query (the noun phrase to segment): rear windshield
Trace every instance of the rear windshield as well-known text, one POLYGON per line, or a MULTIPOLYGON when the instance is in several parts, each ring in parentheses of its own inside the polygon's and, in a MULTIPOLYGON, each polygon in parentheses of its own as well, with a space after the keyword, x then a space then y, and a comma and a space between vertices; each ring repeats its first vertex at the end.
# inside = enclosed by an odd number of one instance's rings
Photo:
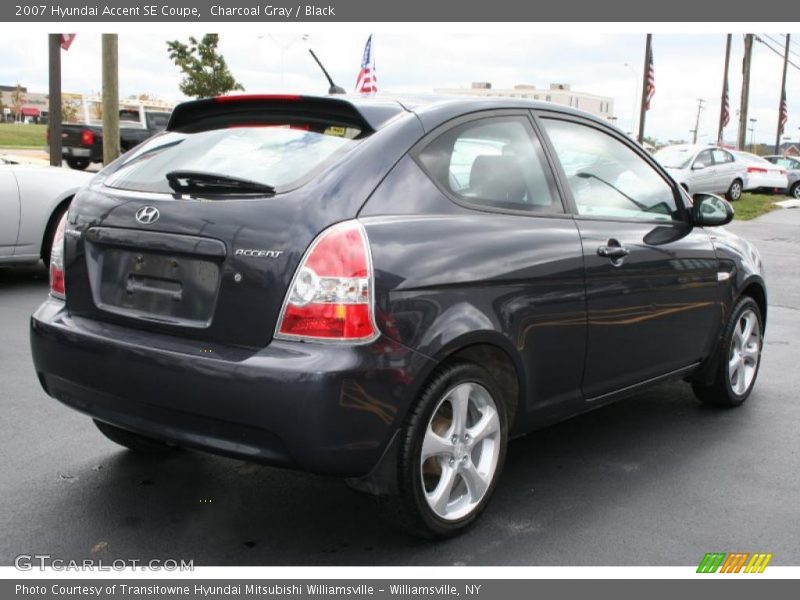
POLYGON ((194 171, 248 180, 273 187, 277 193, 288 191, 301 185, 354 146, 362 133, 360 129, 348 126, 293 123, 233 127, 190 133, 166 132, 156 136, 136 148, 124 161, 121 166, 106 178, 105 185, 124 190, 164 193, 173 193, 165 175, 174 171, 194 171))

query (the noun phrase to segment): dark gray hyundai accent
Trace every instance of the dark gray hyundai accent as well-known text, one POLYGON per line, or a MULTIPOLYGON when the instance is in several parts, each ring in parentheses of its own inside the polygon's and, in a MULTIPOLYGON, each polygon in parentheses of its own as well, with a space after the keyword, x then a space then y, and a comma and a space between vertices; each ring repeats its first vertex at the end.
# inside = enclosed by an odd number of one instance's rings
POLYGON ((177 107, 166 130, 105 168, 74 200, 52 251, 50 297, 31 318, 32 355, 42 386, 52 397, 92 417, 105 436, 135 451, 158 453, 189 447, 259 462, 345 477, 354 487, 379 496, 395 522, 416 535, 445 538, 476 520, 496 486, 509 439, 600 406, 660 381, 685 379, 703 402, 721 406, 741 405, 752 391, 759 365, 767 306, 760 256, 750 244, 720 228, 734 216, 729 203, 711 194, 689 198, 639 146, 608 124, 572 109, 515 99, 398 100, 294 96, 234 96, 190 102, 177 107))

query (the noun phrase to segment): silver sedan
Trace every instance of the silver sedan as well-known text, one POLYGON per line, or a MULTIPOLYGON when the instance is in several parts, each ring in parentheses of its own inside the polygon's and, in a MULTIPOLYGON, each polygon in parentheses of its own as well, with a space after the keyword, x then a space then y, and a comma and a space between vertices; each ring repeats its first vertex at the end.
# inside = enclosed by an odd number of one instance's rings
POLYGON ((74 194, 92 178, 91 174, 37 164, 23 157, 0 155, 0 264, 16 264, 35 263, 42 259, 48 265, 52 238, 61 216, 67 209, 74 194))
POLYGON ((746 166, 732 152, 717 146, 683 144, 664 147, 653 155, 678 183, 691 194, 700 193, 710 193, 725 194, 728 200, 735 201, 740 200, 746 178, 746 166))

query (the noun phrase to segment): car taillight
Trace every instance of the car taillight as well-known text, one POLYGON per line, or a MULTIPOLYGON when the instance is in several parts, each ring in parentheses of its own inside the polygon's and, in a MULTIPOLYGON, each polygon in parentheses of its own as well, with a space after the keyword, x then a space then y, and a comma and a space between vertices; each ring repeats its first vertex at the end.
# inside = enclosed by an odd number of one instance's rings
POLYGON ((348 221, 333 226, 320 234, 312 244, 298 267, 287 294, 276 330, 276 337, 287 339, 310 339, 352 341, 367 341, 374 338, 378 332, 374 323, 373 306, 373 276, 370 254, 365 229, 356 221, 348 221))
POLYGON ((64 259, 64 244, 66 221, 67 217, 65 213, 60 220, 53 239, 50 260, 50 294, 56 298, 65 299, 64 259))
POLYGON ((768 172, 766 168, 756 167, 754 167, 750 166, 752 167, 747 167, 747 172, 750 173, 758 173, 765 174, 768 172))
POLYGON ((85 129, 81 131, 81 144, 90 146, 94 144, 94 134, 91 130, 85 129))

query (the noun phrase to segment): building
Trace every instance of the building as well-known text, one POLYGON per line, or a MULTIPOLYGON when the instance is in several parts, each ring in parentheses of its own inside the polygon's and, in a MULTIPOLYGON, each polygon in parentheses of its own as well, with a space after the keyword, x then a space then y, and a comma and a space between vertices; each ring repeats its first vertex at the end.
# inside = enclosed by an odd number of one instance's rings
MULTIPOLYGON (((48 95, 43 93, 29 92, 27 87, 21 86, 24 100, 22 106, 18 119, 26 122, 38 122, 43 115, 46 116, 48 109, 48 95)), ((12 120, 13 104, 12 98, 17 86, 0 85, 0 98, 4 107, 2 120, 12 120)))
POLYGON ((572 90, 570 84, 556 83, 550 84, 548 89, 537 88, 536 86, 520 84, 510 89, 493 88, 490 82, 475 82, 468 88, 445 88, 435 89, 436 94, 488 97, 502 97, 523 98, 551 102, 573 107, 587 112, 610 122, 616 121, 614 114, 614 98, 596 95, 572 90))

